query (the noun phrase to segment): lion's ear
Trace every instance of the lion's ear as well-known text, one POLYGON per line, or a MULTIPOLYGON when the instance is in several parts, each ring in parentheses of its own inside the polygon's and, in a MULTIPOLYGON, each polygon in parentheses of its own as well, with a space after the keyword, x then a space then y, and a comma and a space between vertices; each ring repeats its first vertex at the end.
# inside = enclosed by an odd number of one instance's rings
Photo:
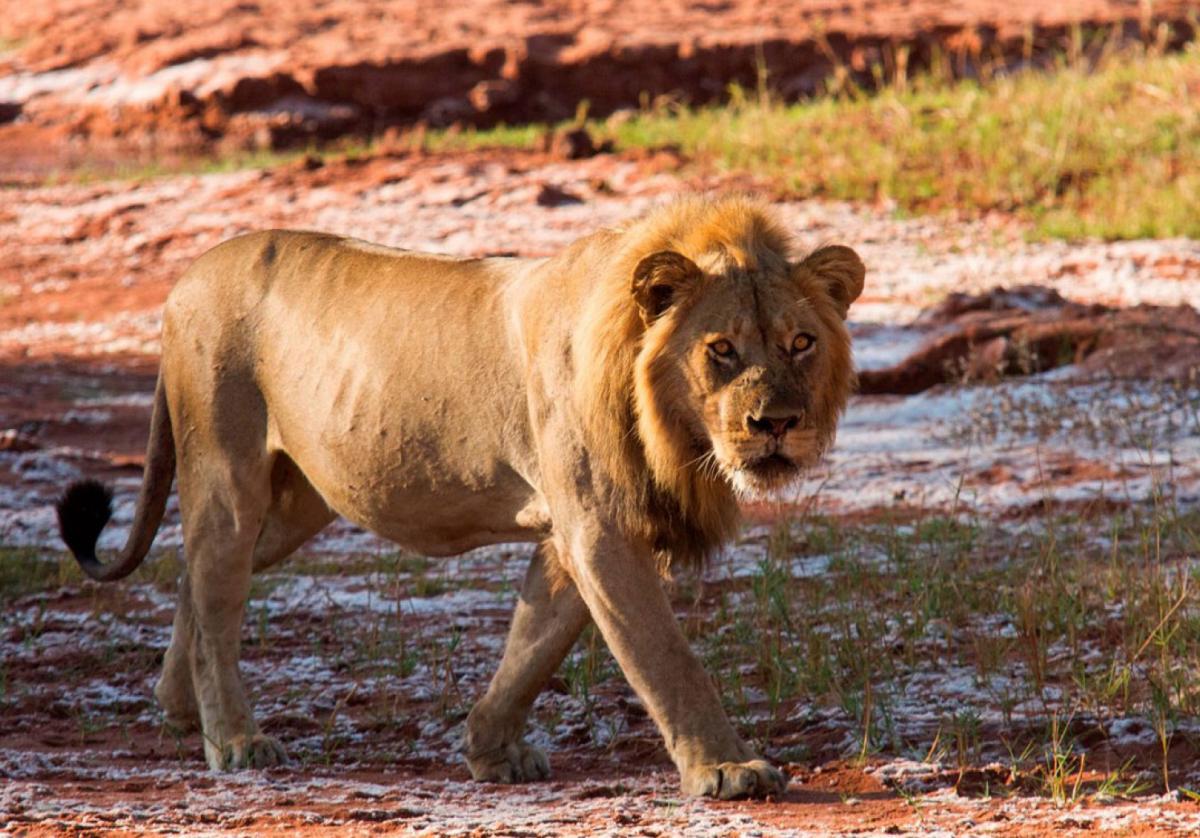
POLYGON ((641 312, 643 320, 648 325, 660 316, 678 300, 679 296, 701 276, 701 271, 695 263, 678 252, 666 250, 653 253, 640 260, 634 270, 632 282, 632 292, 641 312))
POLYGON ((865 266, 855 251, 848 247, 840 245, 821 247, 797 265, 796 270, 813 276, 821 283, 837 307, 843 319, 847 316, 849 307, 861 294, 864 286, 865 266))

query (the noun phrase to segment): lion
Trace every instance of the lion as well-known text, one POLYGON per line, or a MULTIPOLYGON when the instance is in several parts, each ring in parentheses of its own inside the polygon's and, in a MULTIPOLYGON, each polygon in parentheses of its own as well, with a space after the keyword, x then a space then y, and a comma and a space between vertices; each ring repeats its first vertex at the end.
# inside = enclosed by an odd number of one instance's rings
POLYGON ((239 670, 239 639, 253 572, 278 564, 339 515, 410 550, 441 557, 504 541, 535 544, 498 670, 467 718, 463 749, 472 776, 478 781, 519 782, 549 777, 548 758, 522 738, 532 704, 588 623, 593 621, 662 734, 686 794, 729 798, 780 794, 786 777, 742 741, 725 715, 719 694, 675 621, 661 577, 673 567, 697 565, 734 534, 740 498, 771 493, 797 479, 830 445, 855 378, 845 318, 864 287, 864 264, 848 246, 825 246, 800 259, 770 207, 747 196, 685 198, 620 229, 595 231, 552 258, 451 258, 378 246, 350 238, 312 232, 270 231, 239 236, 204 253, 183 275, 165 303, 161 365, 155 392, 144 478, 130 534, 118 557, 101 563, 95 544, 111 513, 111 492, 94 481, 71 485, 57 506, 62 537, 88 576, 105 582, 127 576, 144 560, 162 520, 173 479, 178 487, 185 560, 172 635, 155 692, 169 726, 202 732, 207 763, 214 771, 284 763, 285 749, 256 725, 239 670))

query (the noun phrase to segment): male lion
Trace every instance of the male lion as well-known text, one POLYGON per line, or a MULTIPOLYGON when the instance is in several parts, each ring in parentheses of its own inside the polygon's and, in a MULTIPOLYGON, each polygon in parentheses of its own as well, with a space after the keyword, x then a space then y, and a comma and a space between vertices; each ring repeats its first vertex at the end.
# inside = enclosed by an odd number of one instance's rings
POLYGON ((111 493, 92 481, 73 485, 58 504, 62 536, 88 575, 101 581, 123 578, 143 561, 162 519, 173 476, 177 476, 186 563, 171 642, 155 692, 170 725, 201 729, 211 769, 270 766, 285 759, 281 746, 257 727, 239 675, 239 639, 252 573, 284 559, 339 515, 415 551, 443 557, 497 542, 535 542, 499 670, 468 718, 464 751, 477 780, 516 782, 548 777, 547 757, 522 739, 527 712, 590 618, 665 738, 686 793, 730 797, 779 794, 786 778, 743 743, 727 719, 717 692, 677 625, 659 575, 672 562, 697 563, 734 533, 738 496, 765 493, 793 480, 829 446, 854 379, 845 314, 863 288, 864 266, 852 249, 834 245, 793 261, 788 237, 766 207, 747 198, 678 201, 621 230, 600 230, 550 259, 455 259, 386 248, 339 236, 278 230, 241 236, 207 252, 187 271, 168 298, 144 482, 131 532, 118 559, 101 564, 94 545, 110 515, 111 493))

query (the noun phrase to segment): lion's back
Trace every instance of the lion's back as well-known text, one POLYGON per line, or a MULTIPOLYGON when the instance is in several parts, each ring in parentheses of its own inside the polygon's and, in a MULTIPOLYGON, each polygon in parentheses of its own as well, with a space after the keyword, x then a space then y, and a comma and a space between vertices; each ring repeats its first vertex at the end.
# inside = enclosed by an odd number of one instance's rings
POLYGON ((176 284, 167 301, 164 317, 168 332, 205 330, 223 332, 239 324, 294 326, 314 334, 350 323, 359 329, 388 326, 380 318, 391 318, 393 332, 409 319, 412 330, 428 331, 430 315, 446 320, 471 316, 471 312, 488 309, 508 273, 502 263, 522 260, 462 258, 394 248, 349 237, 311 231, 271 230, 244 234, 220 243, 197 258, 176 284))

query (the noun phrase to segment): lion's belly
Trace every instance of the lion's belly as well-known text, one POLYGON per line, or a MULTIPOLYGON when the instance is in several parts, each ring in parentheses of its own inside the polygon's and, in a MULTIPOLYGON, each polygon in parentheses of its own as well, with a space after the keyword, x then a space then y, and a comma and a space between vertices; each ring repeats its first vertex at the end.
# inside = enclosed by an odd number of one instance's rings
POLYGON ((330 470, 327 466, 313 484, 335 511, 352 522, 408 549, 428 555, 454 555, 476 547, 503 542, 537 541, 545 534, 520 522, 521 511, 529 506, 535 495, 521 478, 511 471, 498 473, 486 482, 479 482, 478 475, 456 476, 442 472, 432 481, 419 466, 408 468, 398 462, 389 474, 362 474, 346 463, 341 469, 330 470))
POLYGON ((413 388, 388 388, 357 371, 346 376, 357 380, 351 385, 338 384, 336 398, 314 392, 298 398, 296 392, 268 396, 268 448, 286 453, 334 511, 353 522, 409 549, 432 555, 450 555, 487 544, 510 541, 534 541, 545 534, 519 521, 538 493, 524 476, 524 431, 497 417, 479 421, 485 412, 458 399, 413 388), (385 392, 400 393, 399 397, 381 397, 385 392))

